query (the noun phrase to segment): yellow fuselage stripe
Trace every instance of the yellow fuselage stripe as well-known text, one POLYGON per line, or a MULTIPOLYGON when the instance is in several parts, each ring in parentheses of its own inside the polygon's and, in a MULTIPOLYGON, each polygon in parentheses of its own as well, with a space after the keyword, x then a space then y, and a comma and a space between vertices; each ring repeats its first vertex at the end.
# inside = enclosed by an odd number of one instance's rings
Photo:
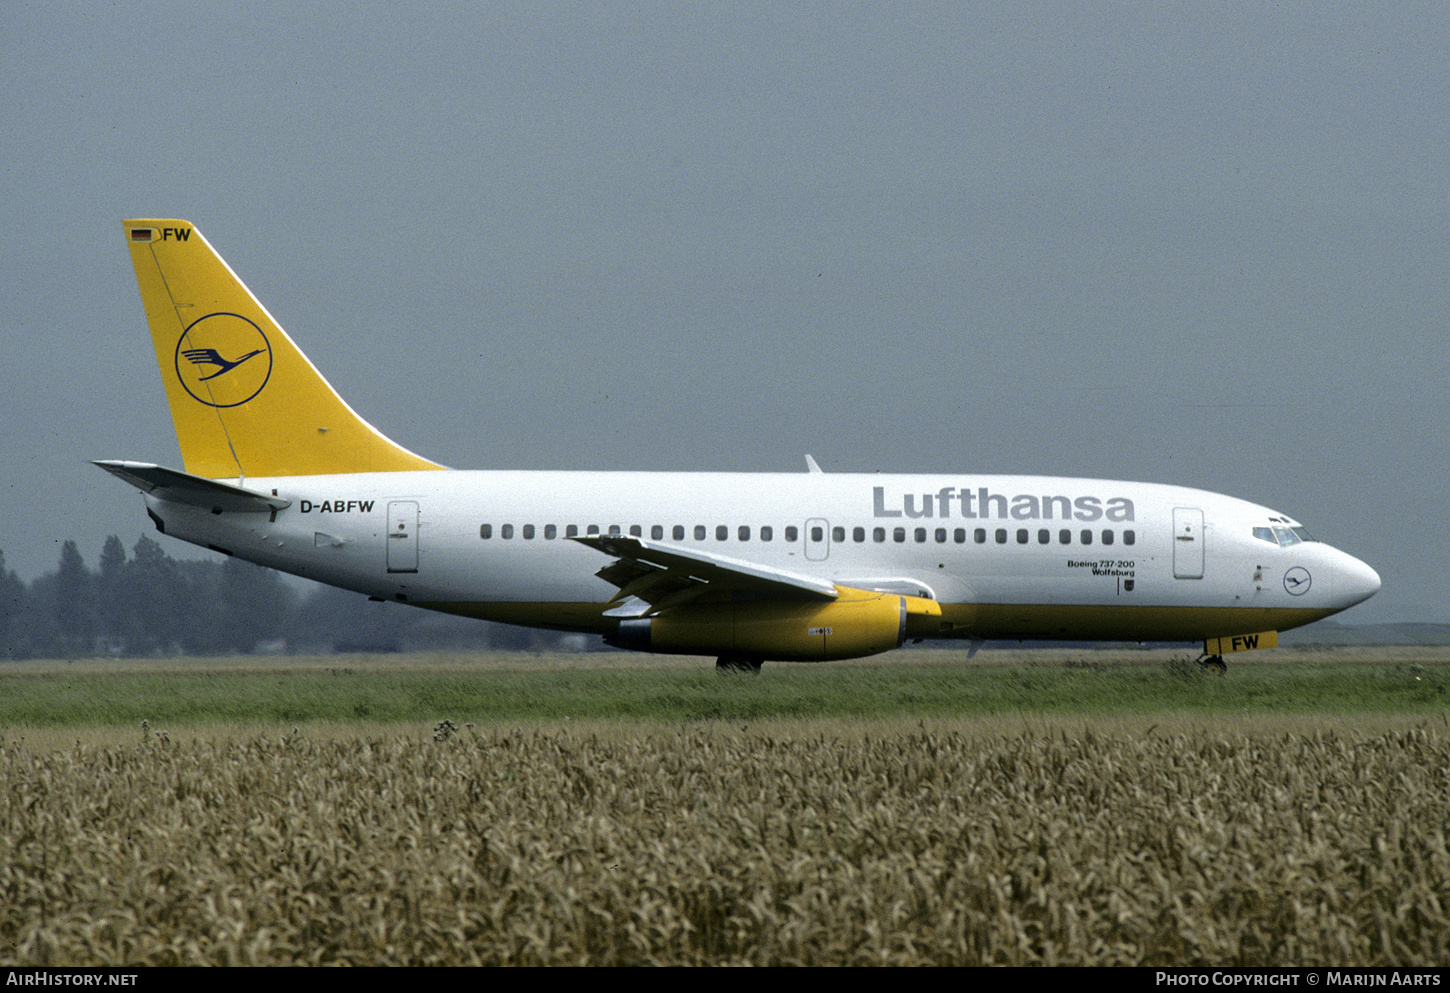
MULTIPOLYGON (((1332 609, 1152 606, 941 604, 941 617, 912 614, 908 616, 907 637, 920 638, 1175 641, 1193 642, 1251 631, 1288 630, 1337 613, 1332 609)), ((580 603, 499 603, 431 602, 418 605, 452 614, 519 625, 602 634, 613 633, 618 619, 602 615, 612 604, 580 603)))

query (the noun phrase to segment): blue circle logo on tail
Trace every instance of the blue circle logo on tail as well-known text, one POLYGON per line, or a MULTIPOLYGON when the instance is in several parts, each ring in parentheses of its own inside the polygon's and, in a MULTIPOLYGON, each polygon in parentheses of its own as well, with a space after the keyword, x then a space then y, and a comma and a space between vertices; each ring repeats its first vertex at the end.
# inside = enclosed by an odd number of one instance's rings
POLYGON ((272 355, 269 342, 259 327, 246 318, 230 313, 214 313, 201 318, 189 326, 178 341, 175 358, 176 375, 188 393, 201 403, 220 408, 239 406, 255 398, 267 384, 272 370, 272 355))

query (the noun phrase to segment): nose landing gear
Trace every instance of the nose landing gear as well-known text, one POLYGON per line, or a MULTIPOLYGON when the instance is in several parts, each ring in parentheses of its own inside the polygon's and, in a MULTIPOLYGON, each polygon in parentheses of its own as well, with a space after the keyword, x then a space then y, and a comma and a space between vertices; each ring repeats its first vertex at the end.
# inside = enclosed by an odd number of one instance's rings
POLYGON ((1211 655, 1203 654, 1197 660, 1198 664, 1204 669, 1214 671, 1221 676, 1226 673, 1228 668, 1227 664, 1221 655, 1211 655))

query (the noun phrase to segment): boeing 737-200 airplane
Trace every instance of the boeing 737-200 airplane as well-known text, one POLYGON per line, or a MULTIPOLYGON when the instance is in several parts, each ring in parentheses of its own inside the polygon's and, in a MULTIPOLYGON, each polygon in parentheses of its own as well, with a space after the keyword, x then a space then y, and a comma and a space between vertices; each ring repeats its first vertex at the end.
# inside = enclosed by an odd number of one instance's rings
POLYGON ((1222 666, 1223 653, 1277 645, 1277 632, 1334 614, 1375 594, 1381 578, 1363 562, 1316 539, 1286 514, 1231 497, 1176 486, 1082 478, 822 473, 811 458, 799 474, 495 471, 451 470, 397 446, 353 412, 191 223, 180 220, 126 220, 124 227, 182 454, 184 471, 141 462, 101 461, 96 464, 140 489, 155 527, 168 535, 280 570, 384 599, 500 622, 598 634, 614 645, 645 651, 716 656, 721 670, 758 670, 764 660, 817 661, 869 656, 924 638, 1202 641, 1206 660, 1222 666))

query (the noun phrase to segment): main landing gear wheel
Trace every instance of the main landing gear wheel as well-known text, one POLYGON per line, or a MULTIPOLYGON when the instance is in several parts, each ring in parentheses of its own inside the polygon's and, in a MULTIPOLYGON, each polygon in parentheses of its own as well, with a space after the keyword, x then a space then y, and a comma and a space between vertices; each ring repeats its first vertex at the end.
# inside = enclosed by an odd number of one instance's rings
POLYGON ((1228 666, 1221 655, 1215 655, 1211 656, 1203 656, 1198 659, 1199 664, 1206 670, 1211 670, 1222 676, 1227 672, 1228 666))
POLYGON ((716 673, 723 675, 740 674, 759 675, 764 660, 760 657, 737 653, 723 654, 716 660, 716 673))

